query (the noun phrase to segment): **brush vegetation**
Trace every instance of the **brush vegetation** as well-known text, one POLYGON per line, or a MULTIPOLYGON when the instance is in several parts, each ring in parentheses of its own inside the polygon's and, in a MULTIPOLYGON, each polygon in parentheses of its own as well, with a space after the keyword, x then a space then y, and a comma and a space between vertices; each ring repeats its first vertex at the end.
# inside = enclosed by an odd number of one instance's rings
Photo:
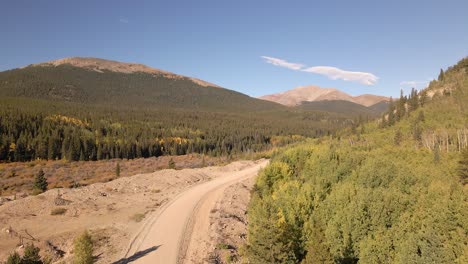
POLYGON ((73 263, 76 264, 90 264, 94 262, 93 254, 94 248, 94 244, 91 236, 88 231, 84 231, 80 236, 75 239, 74 244, 74 258, 73 263))
POLYGON ((456 65, 442 72, 437 81, 433 81, 426 90, 419 92, 413 90, 409 96, 402 96, 380 120, 349 129, 334 137, 327 137, 296 146, 274 156, 270 164, 258 177, 249 208, 248 240, 245 253, 252 263, 468 263, 468 211, 466 185, 468 157, 467 151, 468 121, 468 57, 456 65))

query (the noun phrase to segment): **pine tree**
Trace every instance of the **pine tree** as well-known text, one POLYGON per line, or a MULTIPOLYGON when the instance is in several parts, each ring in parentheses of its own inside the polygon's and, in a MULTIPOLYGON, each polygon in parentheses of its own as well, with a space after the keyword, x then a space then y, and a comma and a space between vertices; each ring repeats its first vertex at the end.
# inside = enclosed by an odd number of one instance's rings
POLYGON ((33 190, 34 188, 35 192, 41 193, 46 191, 48 186, 47 179, 45 178, 45 174, 43 170, 41 169, 40 169, 37 174, 33 185, 33 190))
POLYGON ((466 148, 462 151, 461 156, 461 158, 459 162, 458 169, 458 173, 461 180, 461 181, 464 185, 468 183, 468 148, 466 148))
POLYGON ((98 144, 97 148, 96 159, 99 160, 103 159, 102 147, 101 144, 98 144))
POLYGON ((445 77, 445 75, 443 69, 440 69, 440 73, 438 77, 439 82, 440 81, 443 81, 445 77))
POLYGON ((395 112, 394 114, 395 109, 395 105, 393 101, 393 98, 390 98, 389 106, 388 117, 388 125, 390 126, 394 125, 395 121, 395 112))
POLYGON ((408 102, 410 111, 413 111, 417 109, 419 105, 419 99, 417 90, 414 88, 412 88, 409 101, 408 102))
POLYGON ((425 105, 428 100, 428 95, 426 90, 424 90, 419 93, 419 102, 421 107, 425 105))
POLYGON ((54 142, 55 143, 53 138, 51 137, 49 137, 48 142, 48 149, 47 153, 48 153, 47 159, 50 160, 54 160, 56 155, 55 152, 55 146, 54 142))

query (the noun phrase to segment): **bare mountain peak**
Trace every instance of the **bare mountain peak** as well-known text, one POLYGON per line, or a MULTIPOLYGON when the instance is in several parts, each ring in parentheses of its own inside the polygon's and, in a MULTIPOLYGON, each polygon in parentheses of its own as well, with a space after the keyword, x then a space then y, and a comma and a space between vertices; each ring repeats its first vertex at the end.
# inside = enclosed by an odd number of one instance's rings
POLYGON ((390 100, 386 97, 380 96, 367 94, 354 97, 346 93, 334 88, 323 88, 316 86, 310 85, 312 86, 302 86, 283 92, 275 94, 266 95, 259 98, 262 99, 279 103, 285 105, 290 106, 294 106, 299 105, 303 102, 323 101, 332 100, 341 100, 348 101, 366 106, 370 106, 380 102, 390 100))
POLYGON ((162 70, 153 68, 142 64, 136 63, 129 63, 116 61, 97 58, 87 57, 70 57, 33 65, 31 66, 58 66, 68 64, 77 67, 95 71, 98 72, 108 71, 124 73, 132 73, 141 72, 151 74, 158 74, 163 75, 168 78, 186 78, 200 85, 205 86, 220 87, 216 85, 199 79, 198 79, 175 74, 162 70))
POLYGON ((362 95, 361 95, 354 97, 355 102, 357 103, 368 107, 376 104, 383 101, 388 101, 390 100, 388 97, 376 95, 368 94, 364 94, 362 95))

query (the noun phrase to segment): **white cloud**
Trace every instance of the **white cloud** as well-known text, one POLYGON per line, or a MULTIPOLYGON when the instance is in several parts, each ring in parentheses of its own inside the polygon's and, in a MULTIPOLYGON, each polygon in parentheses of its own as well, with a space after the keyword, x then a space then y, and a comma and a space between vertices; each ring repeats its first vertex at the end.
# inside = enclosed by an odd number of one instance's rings
POLYGON ((400 87, 413 88, 423 88, 427 86, 429 82, 430 81, 404 81, 400 82, 400 87))
POLYGON ((281 59, 265 56, 261 56, 266 62, 274 65, 277 66, 288 68, 294 70, 301 70, 304 66, 303 64, 295 63, 291 63, 281 59))
POLYGON ((365 85, 374 85, 378 81, 378 77, 371 73, 363 72, 346 71, 335 67, 325 66, 316 66, 314 67, 310 67, 302 70, 302 71, 324 75, 333 80, 340 79, 346 81, 353 81, 358 82, 365 85))
POLYGON ((342 79, 340 80, 358 82, 365 85, 372 85, 376 84, 379 78, 371 73, 364 72, 346 71, 335 67, 327 66, 317 66, 305 68, 305 65, 297 63, 292 63, 282 59, 271 57, 265 56, 261 56, 266 62, 278 66, 283 67, 294 70, 324 75, 333 80, 342 79))
POLYGON ((129 20, 127 19, 121 18, 118 20, 122 23, 128 24, 129 22, 129 20))

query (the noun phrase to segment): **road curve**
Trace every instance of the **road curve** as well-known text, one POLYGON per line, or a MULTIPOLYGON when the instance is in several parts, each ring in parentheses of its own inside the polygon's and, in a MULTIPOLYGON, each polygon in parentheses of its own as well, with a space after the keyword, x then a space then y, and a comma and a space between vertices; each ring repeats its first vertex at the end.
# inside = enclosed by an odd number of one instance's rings
POLYGON ((208 182, 197 185, 181 193, 168 203, 158 212, 150 216, 136 236, 132 240, 125 258, 133 263, 181 263, 191 242, 209 235, 205 230, 209 230, 209 221, 207 221, 210 210, 214 207, 217 200, 224 189, 231 185, 251 177, 255 177, 260 169, 264 167, 268 164, 268 160, 261 160, 253 165, 238 171, 232 172, 228 172, 224 175, 219 176, 208 182), (203 219, 197 222, 197 218, 203 219), (197 228, 193 228, 195 224, 197 228))

